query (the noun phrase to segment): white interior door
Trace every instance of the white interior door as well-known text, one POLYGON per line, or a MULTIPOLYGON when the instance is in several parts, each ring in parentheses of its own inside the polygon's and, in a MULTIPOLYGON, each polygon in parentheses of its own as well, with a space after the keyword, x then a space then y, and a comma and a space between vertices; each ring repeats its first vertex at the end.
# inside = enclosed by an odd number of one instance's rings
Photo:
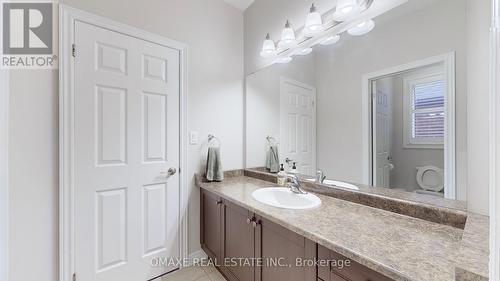
POLYGON ((372 81, 372 87, 373 103, 374 107, 373 110, 375 114, 375 119, 373 131, 375 132, 374 140, 374 144, 376 160, 376 170, 375 174, 376 182, 375 186, 384 187, 390 187, 390 137, 391 139, 390 132, 389 99, 388 94, 377 88, 376 81, 372 81))
POLYGON ((280 88, 281 95, 280 96, 280 138, 282 155, 279 159, 284 159, 288 158, 297 163, 297 168, 299 173, 307 175, 314 175, 316 171, 316 88, 306 84, 286 78, 282 78, 280 88))
POLYGON ((148 280, 174 269, 166 267, 151 268, 150 259, 154 257, 179 257, 179 178, 178 173, 169 176, 166 172, 169 168, 179 169, 179 52, 175 50, 82 22, 75 22, 75 43, 76 47, 75 70, 75 122, 75 268, 79 281, 139 281, 148 280))

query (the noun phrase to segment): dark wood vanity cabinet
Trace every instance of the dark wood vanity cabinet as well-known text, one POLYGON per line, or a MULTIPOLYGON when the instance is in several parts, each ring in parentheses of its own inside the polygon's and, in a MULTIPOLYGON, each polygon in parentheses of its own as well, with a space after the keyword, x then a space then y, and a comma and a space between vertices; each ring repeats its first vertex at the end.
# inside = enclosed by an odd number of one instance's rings
POLYGON ((278 280, 295 281, 316 281, 316 267, 312 264, 307 265, 306 261, 313 261, 316 256, 316 243, 305 238, 262 217, 257 217, 256 238, 255 249, 256 255, 263 261, 262 266, 256 268, 256 281, 274 281, 278 280))
POLYGON ((390 281, 392 280, 351 260, 349 265, 341 268, 328 264, 324 266, 297 266, 297 259, 304 262, 318 260, 330 261, 335 260, 349 260, 339 254, 317 244, 296 233, 251 212, 237 205, 222 199, 212 193, 202 189, 200 198, 201 220, 201 246, 210 258, 217 259, 218 268, 229 281, 390 281))
POLYGON ((201 240, 201 246, 210 258, 218 260, 221 256, 221 236, 222 226, 221 222, 222 200, 217 196, 211 193, 201 190, 200 203, 201 216, 200 220, 201 240))
POLYGON ((318 281, 393 281, 389 278, 358 263, 343 256, 320 245, 318 245, 317 256, 318 254, 318 260, 329 260, 330 262, 326 265, 322 266, 318 266, 318 281), (331 261, 337 261, 336 265, 331 261), (347 267, 346 261, 350 264, 347 267))
POLYGON ((316 244, 293 232, 254 214, 243 208, 202 189, 200 198, 201 222, 201 246, 210 258, 215 258, 220 266, 219 269, 229 281, 316 281, 316 267, 296 267, 296 258, 313 260, 316 256, 316 244), (250 262, 250 264, 241 264, 245 262, 250 262))
POLYGON ((253 262, 255 255, 255 218, 253 214, 245 209, 229 202, 223 201, 221 243, 222 247, 221 256, 225 265, 220 268, 226 277, 231 281, 255 281, 255 267, 253 262))

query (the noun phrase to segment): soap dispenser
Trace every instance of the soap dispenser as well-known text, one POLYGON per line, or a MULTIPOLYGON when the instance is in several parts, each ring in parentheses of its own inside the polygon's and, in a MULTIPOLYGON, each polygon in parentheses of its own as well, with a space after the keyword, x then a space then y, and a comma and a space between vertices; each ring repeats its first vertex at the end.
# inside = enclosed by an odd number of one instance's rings
POLYGON ((290 173, 294 174, 298 174, 298 172, 296 166, 296 162, 293 162, 293 165, 291 170, 290 173))
POLYGON ((280 170, 277 175, 277 184, 280 186, 286 186, 286 176, 287 176, 283 166, 283 164, 281 164, 281 166, 280 170))

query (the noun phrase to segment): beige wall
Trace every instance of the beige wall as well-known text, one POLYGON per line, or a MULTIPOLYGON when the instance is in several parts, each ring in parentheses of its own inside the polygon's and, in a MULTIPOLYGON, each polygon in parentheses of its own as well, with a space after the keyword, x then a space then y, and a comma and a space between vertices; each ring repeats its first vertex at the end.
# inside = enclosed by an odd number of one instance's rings
MULTIPOLYGON (((242 146, 243 140, 243 14, 220 0, 149 0, 145 1, 119 0, 63 0, 62 3, 153 32, 189 45, 189 95, 188 124, 189 130, 198 131, 202 142, 209 133, 217 135, 222 141, 223 164, 225 169, 241 168, 243 164, 242 146)), ((12 71, 10 79, 10 215, 10 281, 22 281, 26 280, 49 281, 58 280, 58 97, 58 71, 12 71)), ((191 182, 188 187, 190 196, 189 215, 189 252, 199 250, 199 194, 192 182, 193 173, 199 170, 206 153, 201 145, 189 146, 189 162, 188 175, 191 182)))

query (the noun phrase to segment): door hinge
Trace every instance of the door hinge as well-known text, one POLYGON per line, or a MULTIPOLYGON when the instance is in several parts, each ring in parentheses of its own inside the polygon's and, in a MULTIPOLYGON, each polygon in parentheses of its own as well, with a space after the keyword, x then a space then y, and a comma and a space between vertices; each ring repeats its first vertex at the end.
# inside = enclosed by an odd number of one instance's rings
POLYGON ((75 44, 72 44, 72 56, 75 57, 76 57, 76 49, 75 44))
POLYGON ((76 273, 73 273, 72 277, 72 281, 76 281, 76 273))

